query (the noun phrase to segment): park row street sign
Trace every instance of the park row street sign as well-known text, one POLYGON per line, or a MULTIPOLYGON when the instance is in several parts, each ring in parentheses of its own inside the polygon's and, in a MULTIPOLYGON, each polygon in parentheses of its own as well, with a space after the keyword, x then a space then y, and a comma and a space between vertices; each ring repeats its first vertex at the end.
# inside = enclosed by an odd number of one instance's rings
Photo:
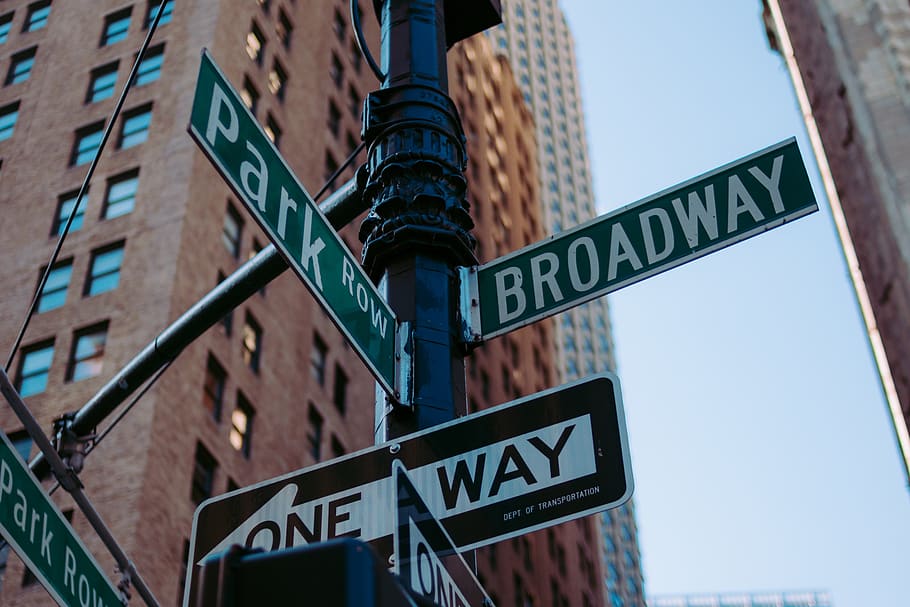
POLYGON ((480 266, 460 269, 462 285, 462 312, 466 322, 466 339, 470 342, 484 341, 557 313, 816 211, 817 204, 795 139, 791 138, 703 175, 480 266))
POLYGON ((394 537, 394 572, 408 589, 419 597, 423 597, 436 605, 451 607, 493 607, 492 601, 457 549, 454 542, 439 521, 435 518, 410 478, 408 472, 399 460, 394 460, 392 471, 395 487, 393 510, 397 512, 394 537))
POLYGON ((208 53, 204 50, 191 113, 189 132, 290 265, 320 303, 388 393, 395 394, 395 354, 398 325, 395 315, 363 270, 359 262, 348 249, 208 53))
POLYGON ((401 461, 433 515, 440 520, 460 550, 476 548, 618 506, 629 500, 633 487, 626 432, 618 381, 614 375, 605 373, 486 410, 331 461, 209 499, 198 506, 194 517, 184 606, 195 591, 201 561, 236 544, 273 550, 349 536, 371 543, 383 560, 393 555, 394 513, 391 507, 395 489, 391 473, 393 459, 401 461))
POLYGON ((0 433, 0 532, 57 603, 62 606, 113 607, 123 604, 118 593, 70 525, 36 480, 4 433, 0 433))

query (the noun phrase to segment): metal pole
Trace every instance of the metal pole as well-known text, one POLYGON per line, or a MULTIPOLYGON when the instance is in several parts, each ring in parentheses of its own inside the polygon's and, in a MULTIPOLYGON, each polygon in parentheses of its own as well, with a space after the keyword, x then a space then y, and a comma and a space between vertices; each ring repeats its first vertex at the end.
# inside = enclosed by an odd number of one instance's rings
POLYGON ((382 0, 380 13, 383 74, 387 75, 381 89, 368 96, 364 112, 364 137, 368 147, 367 168, 370 174, 363 194, 372 207, 359 232, 364 244, 364 267, 385 291, 389 302, 402 322, 411 324, 412 407, 395 406, 383 396, 376 398, 376 443, 447 422, 466 413, 464 350, 459 333, 457 265, 475 265, 473 224, 467 209, 465 171, 466 164, 465 139, 454 102, 447 95, 445 0, 382 0))
MULTIPOLYGON (((288 265, 271 243, 228 277, 171 324, 109 380, 77 413, 69 429, 78 437, 89 434, 140 386, 166 364, 176 358, 184 348, 218 322, 228 313, 286 270, 288 265)), ((345 226, 366 209, 356 177, 342 186, 319 206, 335 229, 345 226)), ((39 453, 30 463, 30 468, 39 479, 45 478, 50 471, 43 453, 39 453)))

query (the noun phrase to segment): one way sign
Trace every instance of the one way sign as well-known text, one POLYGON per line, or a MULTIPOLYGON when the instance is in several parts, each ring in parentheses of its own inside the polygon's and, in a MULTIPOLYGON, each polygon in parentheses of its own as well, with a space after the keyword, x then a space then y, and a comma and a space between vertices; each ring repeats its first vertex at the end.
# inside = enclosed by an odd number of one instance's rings
POLYGON ((618 381, 612 374, 601 374, 494 408, 338 459, 207 500, 195 512, 184 605, 193 597, 201 560, 236 544, 274 550, 341 537, 354 537, 371 543, 383 559, 392 555, 395 518, 389 507, 396 493, 391 473, 393 459, 401 460, 433 515, 442 522, 460 550, 475 548, 621 505, 631 497, 633 487, 626 432, 618 381))

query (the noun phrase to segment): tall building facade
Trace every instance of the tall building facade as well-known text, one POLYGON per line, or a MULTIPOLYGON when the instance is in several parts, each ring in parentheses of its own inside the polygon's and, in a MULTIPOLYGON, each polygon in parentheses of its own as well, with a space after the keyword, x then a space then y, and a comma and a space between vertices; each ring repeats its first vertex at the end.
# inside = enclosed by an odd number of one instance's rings
POLYGON ((648 602, 649 607, 832 607, 832 601, 828 592, 808 591, 794 592, 738 593, 649 597, 648 602))
MULTIPOLYGON (((545 234, 537 174, 537 148, 533 117, 517 85, 507 59, 493 52, 488 38, 478 35, 457 45, 449 55, 450 92, 461 114, 467 140, 469 163, 467 174, 471 212, 476 224, 477 256, 482 263, 542 239, 545 234)), ((599 547, 595 519, 586 518, 495 544, 476 551, 479 577, 498 606, 531 606, 542 605, 590 607, 603 605, 599 563, 599 547)), ((558 378, 552 345, 554 324, 550 318, 488 342, 473 352, 467 364, 469 411, 486 408, 555 386, 558 378)))
POLYGON ((910 344, 910 160, 910 4, 896 0, 836 1, 764 0, 764 13, 770 42, 781 53, 790 72, 812 144, 872 346, 908 481, 910 477, 910 344))
MULTIPOLYGON (((361 100, 379 85, 356 48, 346 0, 4 0, 0 5, 0 217, 3 292, 0 308, 0 345, 9 349, 63 226, 72 215, 73 225, 9 374, 45 430, 63 413, 78 410, 128 361, 211 288, 269 242, 186 132, 202 48, 207 48, 308 190, 314 194, 359 143, 361 100), (160 9, 164 15, 82 204, 75 208, 76 195, 152 17, 160 9)), ((287 271, 187 347, 89 456, 81 476, 88 496, 163 605, 181 603, 193 512, 203 499, 372 445, 375 382, 298 278, 287 271)), ((536 152, 530 116, 505 62, 477 43, 466 43, 451 59, 476 90, 452 91, 466 115, 473 160, 468 172, 481 256, 488 258, 541 238, 546 232, 537 201, 536 152)), ((600 605, 595 529, 583 521, 480 551, 477 558, 488 589, 505 604, 600 605)), ((554 327, 545 321, 478 349, 469 365, 472 411, 555 385, 558 377, 550 355, 554 327)), ((0 553, 0 605, 45 605, 51 600, 9 550, 0 553)), ((54 498, 106 572, 114 572, 114 563, 68 495, 58 490, 54 498)), ((0 406, 0 428, 14 439, 24 456, 36 453, 16 416, 0 406)), ((361 1, 367 38, 376 53, 380 34, 369 3, 361 1)), ((358 221, 340 232, 348 247, 359 253, 358 221)))
MULTIPOLYGON (((503 0, 503 25, 488 33, 496 51, 508 57, 525 100, 532 109, 537 134, 539 179, 544 223, 547 233, 554 234, 594 218, 596 213, 574 42, 564 15, 556 0, 503 0)), ((607 299, 603 297, 557 316, 554 338, 560 376, 565 381, 616 368, 607 299)), ((644 605, 643 580, 633 504, 631 500, 624 506, 604 515, 601 527, 604 581, 607 604, 615 607, 644 605)))

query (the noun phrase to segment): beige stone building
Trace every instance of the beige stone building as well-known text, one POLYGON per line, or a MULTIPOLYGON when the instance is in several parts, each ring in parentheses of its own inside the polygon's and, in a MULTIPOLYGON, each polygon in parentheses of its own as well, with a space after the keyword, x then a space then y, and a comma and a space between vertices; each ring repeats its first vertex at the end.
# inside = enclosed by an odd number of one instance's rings
POLYGON ((764 0, 765 16, 770 42, 783 56, 793 81, 864 318, 907 474, 910 481, 910 308, 910 4, 897 0, 764 0))
MULTIPOLYGON (((356 49, 346 0, 166 0, 162 22, 114 129, 10 373, 44 429, 63 413, 78 410, 109 378, 185 310, 268 242, 186 131, 202 48, 207 48, 312 194, 359 143, 361 99, 379 85, 356 49)), ((180 603, 193 510, 205 498, 369 446, 373 440, 374 383, 367 370, 298 279, 288 271, 191 344, 92 453, 81 476, 88 496, 163 605, 180 603)), ((3 0, 0 4, 0 248, 1 263, 0 348, 11 345, 82 180, 160 0, 3 0)), ((536 203, 535 146, 529 120, 506 65, 478 43, 469 42, 453 52, 452 64, 463 65, 466 91, 452 92, 469 119, 471 197, 482 258, 490 258, 543 236, 536 203)), ((503 544, 479 554, 480 573, 501 604, 597 604, 592 528, 585 522, 503 544)), ((549 349, 551 325, 543 323, 484 346, 469 364, 472 406, 480 408, 555 385, 549 349)), ((0 555, 0 605, 45 605, 52 600, 8 550, 0 555)), ((72 523, 105 571, 114 572, 114 563, 77 508, 72 523)), ((24 451, 31 448, 14 413, 1 407, 0 426, 24 451)), ((362 2, 367 37, 378 52, 378 29, 369 3, 362 2)), ((360 252, 356 222, 341 233, 353 251, 360 252)), ((74 510, 72 501, 60 491, 53 498, 66 513, 74 510)))

